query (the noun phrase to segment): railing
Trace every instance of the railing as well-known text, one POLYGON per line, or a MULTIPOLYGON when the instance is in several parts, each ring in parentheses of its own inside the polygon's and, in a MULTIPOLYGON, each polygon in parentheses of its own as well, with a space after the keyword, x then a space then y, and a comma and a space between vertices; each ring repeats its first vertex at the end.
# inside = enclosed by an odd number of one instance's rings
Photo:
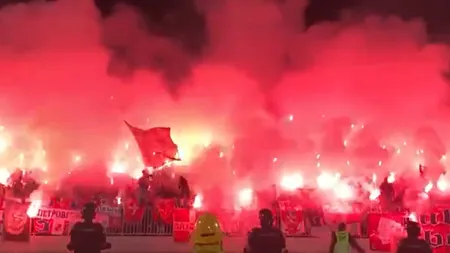
MULTIPOLYGON (((106 234, 110 236, 172 236, 173 227, 171 223, 169 224, 162 221, 162 220, 157 212, 149 208, 144 211, 144 214, 141 221, 135 222, 127 222, 121 217, 110 217, 110 221, 108 225, 104 225, 106 234), (110 222, 115 219, 119 222, 110 222)), ((49 219, 33 218, 31 221, 31 226, 30 231, 33 236, 60 235, 69 235, 73 222, 65 221, 63 223, 55 222, 57 219, 49 219)))
POLYGON ((172 236, 173 226, 172 224, 168 224, 161 220, 161 219, 158 213, 156 220, 154 215, 156 211, 150 209, 146 209, 141 222, 136 222, 132 223, 128 222, 123 222, 120 230, 113 230, 112 227, 107 229, 106 231, 108 235, 123 235, 130 236, 134 235, 139 236, 145 235, 160 236, 172 236))
MULTIPOLYGON (((142 219, 136 222, 127 222, 119 212, 115 215, 119 217, 105 216, 110 219, 104 225, 106 234, 110 236, 171 236, 173 231, 173 226, 172 222, 164 222, 158 211, 153 208, 147 208, 144 212, 142 219)), ((75 220, 67 219, 63 221, 59 218, 51 219, 33 218, 31 221, 31 226, 30 230, 32 234, 37 236, 54 235, 68 235, 75 220)), ((228 235, 241 236, 246 234, 250 228, 256 225, 255 221, 249 222, 251 217, 256 217, 256 212, 252 212, 247 213, 247 217, 242 216, 236 219, 235 218, 224 221, 223 228, 228 235)), ((311 235, 311 228, 316 227, 326 226, 330 223, 322 213, 316 210, 302 210, 303 230, 296 234, 311 235)), ((281 209, 277 209, 275 224, 281 228, 289 226, 283 219, 287 214, 292 219, 292 210, 288 212, 284 211, 284 216, 281 209)), ((361 236, 367 236, 365 229, 366 225, 365 217, 359 221, 360 226, 361 236)), ((231 214, 223 217, 231 217, 231 214)), ((76 211, 77 215, 80 212, 76 211)))

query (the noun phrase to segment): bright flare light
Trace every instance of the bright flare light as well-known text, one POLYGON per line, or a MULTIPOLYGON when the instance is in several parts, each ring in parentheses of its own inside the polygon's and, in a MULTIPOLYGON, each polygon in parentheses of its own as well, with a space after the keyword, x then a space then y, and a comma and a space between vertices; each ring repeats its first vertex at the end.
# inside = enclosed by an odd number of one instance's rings
POLYGON ((240 190, 238 194, 238 203, 240 207, 250 207, 253 202, 253 190, 250 188, 246 188, 241 190, 240 190))
POLYGON ((283 189, 290 191, 294 191, 295 190, 303 187, 304 183, 303 177, 298 173, 295 173, 295 174, 283 176, 281 180, 280 185, 283 189))
POLYGON ((379 189, 377 187, 376 189, 372 189, 370 192, 369 199, 371 200, 375 200, 379 197, 381 193, 379 189))
POLYGON ((199 209, 202 208, 203 204, 203 196, 201 194, 197 194, 194 199, 193 206, 195 209, 199 209))
POLYGON ((447 190, 448 188, 448 182, 444 174, 441 174, 437 182, 437 188, 441 191, 443 192, 447 190))
POLYGON ((38 214, 38 212, 41 207, 42 202, 42 198, 43 194, 41 190, 36 190, 38 191, 33 192, 30 197, 31 203, 27 210, 27 213, 28 217, 33 218, 37 216, 38 214))
POLYGON ((73 163, 75 164, 80 163, 81 159, 81 156, 79 155, 75 155, 73 158, 73 163))
POLYGON ((32 201, 28 209, 27 208, 27 213, 28 217, 32 218, 36 217, 41 206, 41 200, 36 200, 32 201))
POLYGON ((352 187, 345 183, 342 182, 335 185, 334 189, 334 193, 336 197, 336 198, 344 200, 349 200, 353 198, 354 196, 355 195, 353 190, 352 187))
POLYGON ((377 176, 378 175, 374 174, 372 176, 372 183, 374 183, 374 185, 377 181, 377 176))
POLYGON ((395 177, 395 173, 391 172, 390 172, 388 177, 387 180, 388 183, 394 183, 396 179, 395 177))
POLYGON ((10 172, 5 168, 0 168, 0 184, 7 185, 9 177, 10 177, 10 172))
POLYGON ((9 142, 4 138, 0 138, 0 153, 2 153, 7 150, 9 146, 9 142))
POLYGON ((424 191, 425 193, 429 193, 433 187, 433 183, 431 182, 430 182, 425 186, 424 191))
POLYGON ((408 215, 408 219, 413 222, 418 222, 417 215, 413 212, 408 215))
POLYGON ((135 179, 139 179, 142 175, 142 170, 138 169, 137 169, 133 171, 131 175, 131 177, 135 179))
POLYGON ((114 162, 112 166, 111 167, 111 172, 116 173, 126 173, 128 169, 127 167, 128 167, 125 163, 121 162, 114 162))
POLYGON ((323 172, 318 176, 317 181, 318 187, 325 190, 328 189, 332 189, 336 184, 339 180, 339 174, 333 175, 327 172, 323 172))

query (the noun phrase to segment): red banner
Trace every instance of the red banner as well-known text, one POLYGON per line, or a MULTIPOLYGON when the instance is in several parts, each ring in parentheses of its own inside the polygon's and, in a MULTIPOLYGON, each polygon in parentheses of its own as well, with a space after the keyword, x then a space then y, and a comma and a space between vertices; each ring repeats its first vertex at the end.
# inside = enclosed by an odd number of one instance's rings
MULTIPOLYGON (((168 224, 171 224, 173 220, 173 214, 175 207, 175 200, 173 199, 159 199, 156 203, 157 212, 156 213, 162 221, 168 224)), ((153 217, 156 218, 158 217, 153 217)))
MULTIPOLYGON (((387 252, 396 246, 398 239, 405 236, 404 225, 407 215, 404 213, 372 213, 368 215, 369 244, 372 250, 382 251, 387 252)), ((434 253, 444 253, 450 251, 450 209, 446 208, 435 208, 432 212, 420 215, 419 218, 419 222, 421 226, 422 238, 429 242, 432 248, 434 253)))
POLYGON ((450 249, 450 224, 435 224, 437 225, 425 224, 427 225, 422 225, 423 239, 424 239, 429 242, 432 247, 433 251, 433 253, 445 253, 449 251, 450 249))
MULTIPOLYGON (((404 213, 371 213, 368 217, 368 230, 370 235, 369 242, 372 250, 385 251, 385 252, 390 251, 392 247, 396 247, 396 238, 403 237, 405 234, 403 230, 406 214, 404 213)), ((422 237, 431 244, 434 253, 444 253, 450 251, 450 209, 437 208, 432 212, 419 216, 419 222, 422 228, 422 237)))
POLYGON ((132 200, 131 200, 124 204, 124 218, 126 222, 138 222, 142 221, 144 214, 145 208, 137 204, 136 201, 132 200))
POLYGON ((12 199, 11 200, 7 200, 5 204, 3 226, 3 239, 6 241, 28 241, 30 237, 30 220, 27 214, 27 210, 29 206, 29 203, 22 203, 20 200, 12 199))
POLYGON ((355 203, 349 204, 351 203, 341 203, 334 206, 326 206, 323 210, 323 219, 326 225, 330 227, 332 230, 336 230, 339 224, 343 223, 347 224, 347 229, 352 235, 357 237, 361 235, 361 223, 364 219, 365 213, 359 204, 355 203))
POLYGON ((195 212, 194 210, 190 210, 186 208, 176 208, 173 212, 173 238, 175 242, 188 242, 190 238, 190 235, 193 230, 195 222, 195 213, 191 213, 191 212, 195 212))
POLYGON ((281 228, 283 232, 284 232, 286 236, 291 236, 300 235, 304 233, 305 231, 303 211, 300 205, 295 205, 292 201, 280 201, 279 204, 280 208, 281 228))
POLYGON ((387 252, 391 251, 391 246, 393 238, 404 236, 404 221, 407 213, 369 213, 367 217, 367 227, 369 238, 369 243, 371 250, 382 251, 387 252))
POLYGON ((425 240, 429 242, 433 249, 433 253, 444 253, 450 251, 450 208, 448 202, 447 204, 443 204, 436 208, 431 212, 427 214, 419 216, 419 222, 421 223, 422 229, 423 234, 422 235, 425 240))
POLYGON ((360 223, 362 219, 362 213, 338 213, 324 212, 324 217, 326 221, 332 224, 337 224, 343 222, 347 224, 358 223, 360 223))

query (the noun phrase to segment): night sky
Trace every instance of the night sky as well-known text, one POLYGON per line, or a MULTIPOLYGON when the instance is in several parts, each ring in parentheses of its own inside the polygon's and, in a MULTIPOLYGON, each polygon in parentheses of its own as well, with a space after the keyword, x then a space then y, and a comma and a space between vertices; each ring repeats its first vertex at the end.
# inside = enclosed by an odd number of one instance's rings
MULTIPOLYGON (((114 13, 114 5, 121 4, 132 6, 141 14, 145 21, 147 30, 152 34, 165 37, 181 45, 181 50, 190 58, 185 62, 172 62, 168 57, 162 56, 153 58, 150 64, 143 65, 135 62, 127 56, 127 48, 114 48, 109 45, 105 45, 112 53, 112 58, 128 65, 126 73, 109 73, 113 75, 117 75, 121 78, 131 76, 136 69, 150 69, 162 72, 170 90, 174 92, 180 82, 190 75, 192 62, 202 58, 208 45, 208 38, 205 17, 196 9, 195 0, 94 0, 104 19, 114 13)), ((406 20, 419 18, 425 21, 430 41, 443 41, 447 42, 450 34, 450 1, 446 0, 349 0, 312 0, 302 14, 298 15, 304 17, 305 30, 314 25, 323 22, 339 20, 344 10, 351 10, 362 17, 372 14, 386 17, 392 15, 399 16, 406 20)), ((22 2, 29 2, 33 0, 0 0, 0 5, 16 4, 22 2)), ((289 59, 287 55, 286 60, 286 69, 289 69, 289 59)), ((268 0, 282 3, 289 0, 268 0)), ((46 0, 50 2, 59 0, 46 0)))
MULTIPOLYGON (((195 0, 149 0, 145 1, 141 0, 93 0, 101 12, 103 17, 106 17, 112 13, 115 5, 121 3, 135 7, 145 18, 148 24, 148 28, 152 33, 171 37, 182 42, 187 50, 194 54, 200 54, 207 42, 207 40, 204 17, 196 9, 195 0), (165 17, 170 14, 173 19, 169 22, 165 17)), ((444 0, 379 0, 375 1, 371 0, 311 0, 305 11, 305 23, 307 27, 325 21, 330 21, 337 20, 341 11, 347 9, 358 9, 365 13, 373 13, 381 15, 395 15, 403 17, 404 19, 421 18, 426 21, 428 30, 431 35, 440 35, 450 33, 450 14, 450 1, 444 0)), ((12 4, 22 2, 29 2, 32 0, 0 0, 0 5, 12 4)), ((267 0, 283 2, 284 0, 267 0)), ((46 0, 49 1, 58 1, 56 0, 46 0)))

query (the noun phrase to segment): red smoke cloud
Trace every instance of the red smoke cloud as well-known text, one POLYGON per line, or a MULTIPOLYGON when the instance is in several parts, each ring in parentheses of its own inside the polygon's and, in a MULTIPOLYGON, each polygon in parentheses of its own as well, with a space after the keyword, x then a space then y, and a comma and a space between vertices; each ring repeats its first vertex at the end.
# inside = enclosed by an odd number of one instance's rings
POLYGON ((61 0, 56 2, 26 4, 10 6, 0 11, 0 66, 2 73, 0 78, 1 124, 24 133, 30 138, 42 140, 52 171, 66 171, 73 153, 81 154, 88 161, 109 160, 119 144, 130 137, 123 119, 141 127, 170 126, 175 134, 174 138, 182 147, 187 142, 201 143, 211 141, 231 146, 237 136, 243 136, 245 158, 254 156, 253 170, 264 170, 271 166, 264 163, 276 157, 286 157, 283 165, 299 167, 299 163, 315 166, 314 152, 328 152, 320 148, 324 133, 333 142, 347 138, 349 124, 336 122, 333 117, 347 117, 349 123, 367 126, 370 137, 354 137, 351 145, 379 148, 374 142, 405 134, 409 139, 420 126, 433 127, 441 138, 446 138, 448 89, 442 74, 448 67, 448 51, 445 45, 428 45, 424 23, 419 20, 406 22, 396 18, 367 17, 363 20, 348 20, 340 22, 319 24, 304 33, 297 13, 306 7, 306 2, 292 0, 280 7, 269 1, 247 0, 240 4, 235 1, 224 1, 223 6, 216 6, 210 1, 199 2, 199 8, 206 13, 210 40, 206 55, 200 60, 192 61, 178 44, 166 38, 154 36, 143 30, 142 20, 133 10, 123 6, 118 7, 112 17, 102 21, 91 0, 61 0), (148 70, 155 57, 161 57, 166 67, 176 72, 187 73, 191 67, 191 75, 181 82, 174 97, 174 88, 168 88, 165 74, 148 70), (123 49, 125 56, 112 54, 105 45, 123 49), (325 122, 332 125, 325 129, 325 122))

